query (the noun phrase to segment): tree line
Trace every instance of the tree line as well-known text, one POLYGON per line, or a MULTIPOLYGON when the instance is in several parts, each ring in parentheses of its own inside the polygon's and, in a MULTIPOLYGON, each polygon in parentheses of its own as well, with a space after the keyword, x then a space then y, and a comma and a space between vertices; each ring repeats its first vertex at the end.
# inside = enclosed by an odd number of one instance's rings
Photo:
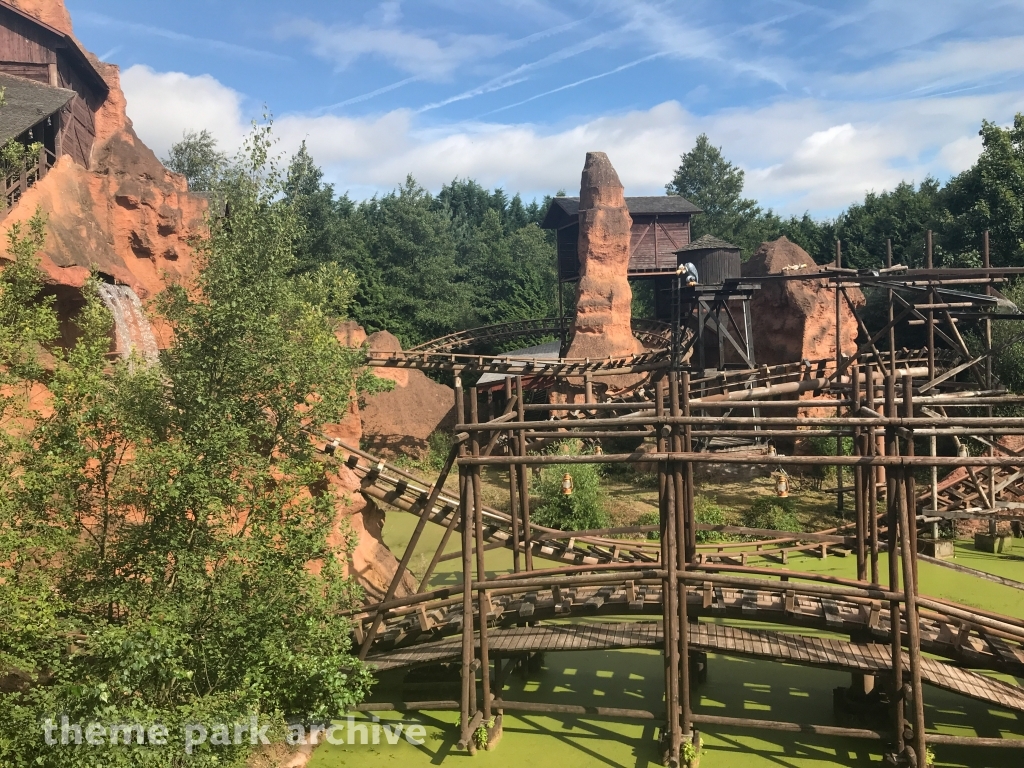
MULTIPOLYGON (((356 276, 352 316, 370 331, 389 329, 407 347, 463 329, 486 324, 557 315, 557 282, 553 234, 538 228, 551 198, 527 202, 500 189, 489 191, 472 179, 455 179, 432 195, 410 176, 393 191, 358 202, 335 191, 303 143, 288 165, 285 192, 305 225, 296 249, 298 272, 333 263, 356 276)), ((785 236, 805 249, 820 264, 834 260, 836 240, 841 241, 846 266, 876 268, 884 263, 887 240, 891 240, 894 263, 923 267, 925 232, 934 231, 936 266, 979 266, 982 232, 990 229, 992 262, 996 266, 1024 265, 1024 116, 1018 114, 1009 129, 984 120, 980 129, 984 147, 975 165, 942 184, 933 178, 902 182, 890 191, 870 192, 833 219, 816 219, 809 215, 783 217, 744 196, 744 173, 703 133, 681 160, 665 192, 685 196, 705 211, 692 219, 692 237, 711 234, 737 244, 746 259, 764 242, 785 236)), ((235 171, 208 131, 187 133, 164 160, 169 168, 186 175, 193 190, 210 190, 229 183, 235 171)))
POLYGON ((836 240, 841 242, 845 265, 864 269, 882 267, 890 240, 894 263, 923 268, 926 231, 933 231, 935 266, 980 267, 983 232, 989 230, 992 266, 1024 266, 1024 115, 1018 114, 1007 129, 986 120, 981 125, 982 152, 972 167, 951 178, 945 185, 930 176, 919 183, 904 181, 891 190, 867 193, 862 202, 854 203, 833 219, 816 220, 807 214, 783 218, 743 196, 744 172, 724 158, 706 135, 699 136, 693 149, 682 156, 680 165, 665 191, 686 197, 706 211, 693 219, 693 237, 710 233, 739 245, 747 257, 762 243, 784 235, 801 246, 820 264, 834 261, 836 240))

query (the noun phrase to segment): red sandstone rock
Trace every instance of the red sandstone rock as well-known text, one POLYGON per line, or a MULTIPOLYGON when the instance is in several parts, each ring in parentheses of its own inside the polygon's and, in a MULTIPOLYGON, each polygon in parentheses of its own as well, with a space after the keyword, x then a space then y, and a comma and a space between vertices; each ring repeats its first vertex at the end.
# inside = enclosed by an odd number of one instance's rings
MULTIPOLYGON (((775 365, 803 360, 836 359, 835 316, 835 295, 822 279, 804 281, 766 282, 754 294, 751 304, 755 358, 758 364, 775 365)), ((762 276, 772 274, 808 274, 818 269, 813 259, 799 246, 783 237, 775 241, 763 243, 742 269, 743 276, 762 276)), ((840 320, 840 348, 843 355, 853 355, 857 349, 858 324, 855 316, 844 299, 841 305, 840 320)), ((866 302, 859 288, 849 288, 848 293, 855 306, 860 307, 866 302)))
MULTIPOLYGON (((132 288, 142 300, 159 293, 170 282, 187 281, 192 269, 192 249, 187 240, 203 231, 207 207, 205 199, 189 193, 184 178, 165 169, 152 151, 139 140, 125 112, 126 102, 119 83, 119 68, 92 59, 110 88, 109 96, 94 116, 97 134, 88 170, 64 155, 44 178, 30 188, 0 225, 0 237, 4 236, 14 222, 27 220, 39 209, 48 217, 47 241, 40 255, 41 265, 58 296, 59 312, 64 298, 72 300, 92 269, 132 288)), ((17 0, 16 7, 65 32, 71 33, 70 19, 60 0, 17 0)), ((169 328, 157 324, 155 330, 161 347, 170 343, 169 328)))
MULTIPOLYGON (((374 371, 378 376, 394 381, 395 385, 392 391, 366 397, 361 412, 365 450, 387 457, 406 455, 422 459, 429 449, 428 437, 435 431, 452 429, 455 422, 453 389, 432 380, 419 370, 379 368, 374 371)), ((401 345, 397 338, 384 330, 368 336, 367 343, 372 351, 401 351, 401 345)))
POLYGON ((572 340, 567 355, 571 358, 597 358, 627 356, 642 351, 642 345, 633 335, 630 325, 632 294, 627 277, 632 222, 625 203, 623 187, 606 154, 602 152, 588 152, 581 180, 580 203, 580 231, 578 245, 581 277, 577 289, 577 310, 571 329, 572 340))
MULTIPOLYGON (((346 550, 346 570, 364 590, 367 601, 378 601, 383 598, 397 569, 398 560, 383 541, 385 514, 374 501, 361 494, 359 480, 347 467, 340 465, 336 474, 329 477, 331 490, 335 497, 336 520, 329 542, 346 550), (346 540, 349 535, 355 536, 355 546, 346 547, 346 540)), ((403 597, 414 593, 417 586, 413 576, 406 572, 396 592, 396 596, 403 597)))

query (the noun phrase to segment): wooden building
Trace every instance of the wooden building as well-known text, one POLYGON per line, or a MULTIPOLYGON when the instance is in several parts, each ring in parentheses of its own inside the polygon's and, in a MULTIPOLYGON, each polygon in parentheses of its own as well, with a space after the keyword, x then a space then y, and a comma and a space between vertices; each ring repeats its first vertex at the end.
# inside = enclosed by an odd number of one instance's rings
POLYGON ((54 159, 66 154, 85 167, 89 167, 92 149, 96 134, 94 116, 106 99, 109 89, 93 60, 74 38, 0 0, 0 74, 5 76, 7 96, 3 110, 19 114, 6 121, 0 144, 15 138, 27 143, 39 140, 54 159), (41 95, 38 88, 31 88, 26 82, 59 91, 50 98, 41 95), (23 124, 29 115, 39 118, 27 127, 23 124), (65 92, 71 92, 71 98, 64 99, 65 92))
POLYGON ((698 280, 701 285, 721 285, 730 280, 738 280, 741 276, 741 252, 739 247, 711 235, 706 234, 676 251, 679 264, 693 263, 698 273, 698 280))
MULTIPOLYGON (((625 201, 633 222, 632 227, 629 277, 648 277, 655 274, 675 271, 677 266, 676 251, 690 243, 690 218, 702 210, 683 197, 671 195, 662 196, 626 197, 625 201)), ((563 282, 578 279, 580 266, 577 252, 579 233, 579 197, 556 197, 552 200, 541 227, 556 230, 559 280, 563 282)))

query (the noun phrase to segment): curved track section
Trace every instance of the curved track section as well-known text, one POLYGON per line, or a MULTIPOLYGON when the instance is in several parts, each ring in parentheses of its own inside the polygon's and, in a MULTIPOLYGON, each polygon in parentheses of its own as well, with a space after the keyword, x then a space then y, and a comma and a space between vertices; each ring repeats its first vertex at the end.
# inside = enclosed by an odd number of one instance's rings
MULTIPOLYGON (((528 339, 540 336, 557 335, 571 323, 571 318, 560 319, 550 318, 514 321, 464 330, 409 348, 408 352, 453 353, 469 353, 482 346, 502 343, 518 339, 528 339)), ((665 349, 672 343, 672 324, 657 321, 634 318, 632 322, 632 329, 635 336, 650 349, 665 349)))

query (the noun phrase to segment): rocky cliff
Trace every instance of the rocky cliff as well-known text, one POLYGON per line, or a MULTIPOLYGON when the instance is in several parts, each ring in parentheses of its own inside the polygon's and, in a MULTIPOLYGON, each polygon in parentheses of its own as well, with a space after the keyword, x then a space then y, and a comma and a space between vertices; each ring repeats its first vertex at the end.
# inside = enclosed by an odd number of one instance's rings
MULTIPOLYGON (((47 175, 28 190, 8 216, 0 224, 0 236, 4 236, 13 223, 28 219, 39 209, 47 216, 47 240, 39 259, 58 300, 58 308, 63 318, 74 313, 82 285, 92 271, 110 281, 130 287, 143 301, 159 292, 170 282, 185 281, 192 272, 190 238, 203 232, 207 206, 204 198, 188 193, 186 179, 165 169, 152 151, 139 140, 126 113, 126 103, 120 84, 118 67, 92 59, 111 91, 94 115, 96 135, 88 170, 67 156, 61 157, 47 175)), ((71 20, 61 0, 14 0, 15 7, 70 35, 71 20)), ((164 346, 171 340, 166 328, 157 327, 157 339, 164 346)))
MULTIPOLYGON (((835 294, 821 279, 798 280, 766 282, 754 294, 751 305, 755 358, 758 364, 775 365, 803 360, 836 359, 835 294)), ((772 242, 765 242, 742 267, 742 276, 791 275, 809 274, 819 269, 808 253, 783 236, 772 242)), ((858 322, 849 305, 844 299, 841 304, 839 344, 842 355, 853 355, 857 350, 858 322)), ((849 288, 848 293, 853 304, 858 308, 864 305, 866 299, 858 288, 849 288)))
POLYGON ((627 356, 642 351, 642 345, 633 335, 631 328, 632 291, 627 279, 632 221, 625 203, 623 186, 605 152, 588 152, 581 178, 578 253, 581 275, 577 289, 577 307, 571 330, 571 342, 567 355, 571 358, 597 358, 627 356))

